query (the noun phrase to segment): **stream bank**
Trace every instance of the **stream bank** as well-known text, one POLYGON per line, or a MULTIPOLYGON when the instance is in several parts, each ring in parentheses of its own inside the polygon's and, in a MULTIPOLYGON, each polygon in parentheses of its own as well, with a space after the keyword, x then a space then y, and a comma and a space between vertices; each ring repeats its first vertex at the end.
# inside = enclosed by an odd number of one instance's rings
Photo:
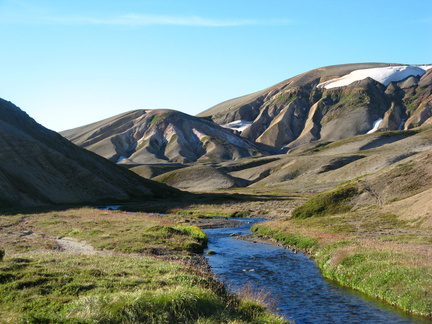
POLYGON ((269 291, 276 301, 276 305, 279 310, 286 318, 294 320, 299 323, 431 323, 426 319, 408 316, 394 308, 351 290, 324 279, 316 264, 307 255, 282 248, 275 241, 273 245, 259 243, 257 239, 247 240, 236 239, 243 235, 251 235, 249 229, 251 224, 265 220, 248 218, 242 219, 243 225, 231 228, 214 228, 205 230, 209 238, 209 248, 218 254, 206 256, 213 272, 220 279, 233 291, 240 291, 250 285, 257 291, 269 291))

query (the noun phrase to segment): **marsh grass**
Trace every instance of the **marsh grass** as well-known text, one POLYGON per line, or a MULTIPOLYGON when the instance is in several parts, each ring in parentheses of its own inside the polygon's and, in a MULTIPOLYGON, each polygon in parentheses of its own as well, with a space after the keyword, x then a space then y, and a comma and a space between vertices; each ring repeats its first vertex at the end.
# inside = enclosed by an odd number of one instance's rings
POLYGON ((45 253, 31 255, 24 257, 7 257, 0 267, 1 273, 0 317, 6 322, 17 323, 178 323, 194 323, 205 319, 221 323, 233 322, 237 319, 250 323, 264 323, 259 319, 266 316, 270 323, 287 323, 282 318, 270 314, 258 301, 252 306, 246 301, 227 293, 221 283, 212 278, 210 274, 195 268, 176 262, 152 258, 140 258, 106 255, 82 255, 71 257, 65 254, 45 253))
POLYGON ((222 283, 213 278, 207 267, 190 266, 189 261, 194 251, 201 250, 207 243, 207 236, 197 227, 178 223, 178 216, 163 216, 115 211, 101 211, 90 207, 63 211, 23 215, 0 215, 0 224, 8 225, 0 228, 1 247, 6 253, 0 265, 0 323, 187 323, 287 323, 284 319, 269 312, 265 304, 228 293, 222 283), (109 253, 89 255, 57 252, 55 246, 50 247, 55 251, 47 251, 47 245, 57 236, 71 236, 96 246, 101 246, 124 253, 109 253), (156 247, 162 256, 126 252, 151 251, 156 247), (30 248, 25 250, 15 247, 25 244, 30 248))
POLYGON ((158 251, 174 251, 201 252, 206 246, 206 236, 200 229, 194 226, 178 225, 179 219, 174 215, 161 216, 143 213, 130 213, 119 211, 104 211, 93 208, 80 208, 52 213, 30 214, 25 216, 19 215, 0 216, 0 222, 10 224, 5 233, 0 232, 3 247, 12 252, 22 252, 48 248, 58 248, 53 237, 71 237, 85 241, 98 249, 113 250, 118 252, 135 253, 158 251), (35 235, 25 236, 20 235, 20 232, 31 228, 35 235), (7 235, 8 232, 16 235, 7 235))
POLYGON ((311 251, 317 247, 318 241, 317 239, 311 236, 304 235, 300 233, 294 233, 289 231, 285 231, 284 229, 275 227, 270 224, 265 223, 261 224, 256 224, 251 227, 251 231, 261 236, 271 236, 271 237, 285 245, 292 246, 303 249, 307 249, 311 251))
POLYGON ((304 241, 314 242, 312 251, 316 261, 324 276, 346 286, 360 291, 368 295, 382 300, 407 312, 432 318, 432 248, 430 244, 430 238, 427 233, 419 234, 410 231, 409 225, 392 214, 380 214, 378 210, 366 210, 330 216, 273 221, 255 225, 253 231, 260 235, 266 235, 283 242, 291 242, 297 247, 301 247, 304 241), (302 237, 297 241, 284 240, 288 237, 302 237))
POLYGON ((175 226, 161 225, 156 225, 146 229, 142 234, 143 242, 150 244, 154 244, 158 242, 165 244, 169 244, 170 247, 175 250, 182 250, 192 252, 201 253, 207 247, 208 239, 207 235, 199 228, 195 226, 179 225, 175 226))
MULTIPOLYGON (((355 289, 393 305, 397 306, 407 312, 425 316, 432 317, 432 272, 430 260, 421 259, 416 252, 410 247, 402 244, 380 245, 372 241, 357 241, 347 244, 338 244, 329 246, 316 254, 316 261, 323 273, 326 277, 335 280, 344 285, 355 289)), ((426 250, 422 252, 430 253, 426 250)))
POLYGON ((219 211, 200 209, 180 209, 174 208, 176 209, 170 209, 166 212, 170 214, 186 215, 203 218, 218 217, 247 217, 251 214, 247 211, 229 211, 219 210, 219 211))

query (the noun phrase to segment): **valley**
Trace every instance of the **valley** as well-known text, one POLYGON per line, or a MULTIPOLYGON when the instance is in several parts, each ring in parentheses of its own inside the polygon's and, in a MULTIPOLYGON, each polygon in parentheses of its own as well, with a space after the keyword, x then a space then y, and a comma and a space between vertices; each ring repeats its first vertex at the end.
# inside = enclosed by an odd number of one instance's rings
POLYGON ((23 322, 88 323, 96 321, 114 323, 151 321, 161 323, 181 318, 186 323, 283 323, 288 320, 268 311, 269 304, 254 290, 236 296, 213 278, 202 254, 209 238, 204 232, 212 228, 233 226, 237 217, 271 219, 254 225, 246 239, 271 244, 304 254, 313 259, 323 276, 345 287, 356 290, 428 323, 432 317, 432 65, 362 63, 325 67, 307 72, 255 93, 229 100, 193 116, 170 109, 134 110, 58 134, 45 128, 9 101, 0 100, 0 250, 3 260, 0 264, 0 316, 7 323, 23 322), (99 207, 118 204, 121 210, 103 210, 99 207))

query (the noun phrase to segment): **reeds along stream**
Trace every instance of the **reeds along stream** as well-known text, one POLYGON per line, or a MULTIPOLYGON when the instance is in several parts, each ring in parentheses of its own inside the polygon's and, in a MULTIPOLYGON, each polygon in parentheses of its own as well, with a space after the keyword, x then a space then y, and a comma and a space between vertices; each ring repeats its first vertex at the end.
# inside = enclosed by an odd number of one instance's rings
POLYGON ((265 221, 261 219, 246 219, 240 219, 244 224, 238 227, 228 228, 209 229, 205 231, 209 237, 208 249, 216 252, 217 254, 207 256, 209 263, 217 277, 223 281, 234 291, 250 286, 257 291, 268 291, 276 302, 276 306, 283 315, 297 323, 374 323, 432 323, 430 321, 406 315, 389 306, 370 299, 363 295, 335 284, 323 278, 315 263, 305 255, 300 253, 295 253, 280 247, 236 239, 237 235, 250 234, 249 228, 254 222, 265 221))

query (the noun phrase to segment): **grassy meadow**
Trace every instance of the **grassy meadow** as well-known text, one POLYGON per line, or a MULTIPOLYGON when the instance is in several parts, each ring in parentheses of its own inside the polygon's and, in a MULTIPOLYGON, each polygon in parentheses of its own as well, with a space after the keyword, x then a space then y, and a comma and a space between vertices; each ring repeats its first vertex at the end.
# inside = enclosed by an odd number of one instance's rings
POLYGON ((257 235, 277 241, 292 249, 308 253, 313 257, 325 277, 395 306, 409 313, 432 318, 432 230, 409 221, 399 219, 396 215, 383 213, 379 208, 372 208, 350 211, 350 198, 356 190, 349 184, 346 186, 337 188, 332 191, 320 194, 293 210, 291 217, 254 225, 252 231, 257 235))
POLYGON ((228 293, 221 282, 214 279, 209 270, 196 253, 202 251, 207 243, 207 236, 198 227, 188 224, 189 219, 175 215, 161 216, 143 213, 130 213, 119 211, 104 211, 92 208, 82 208, 39 213, 0 215, 0 251, 5 252, 0 258, 0 323, 287 323, 284 319, 269 312, 263 300, 250 291, 241 296, 228 293), (67 246, 62 243, 65 238, 73 239, 74 244, 67 246), (74 248, 88 247, 87 254, 74 248))

